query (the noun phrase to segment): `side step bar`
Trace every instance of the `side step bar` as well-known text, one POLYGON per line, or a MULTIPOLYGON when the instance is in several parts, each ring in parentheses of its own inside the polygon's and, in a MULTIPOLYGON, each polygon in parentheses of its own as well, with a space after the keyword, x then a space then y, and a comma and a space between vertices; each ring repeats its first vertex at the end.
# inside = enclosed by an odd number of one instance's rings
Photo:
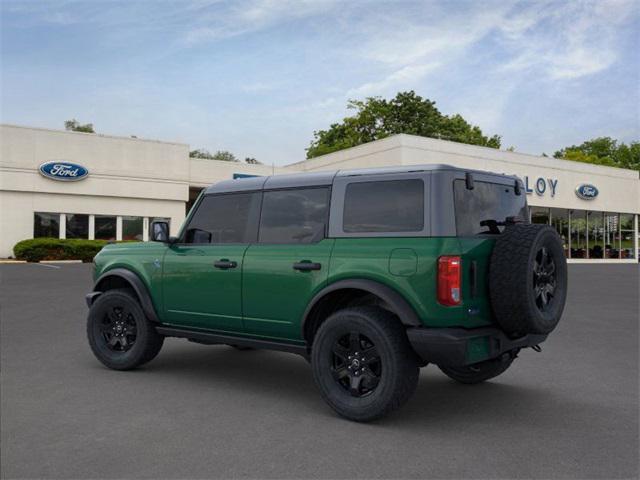
POLYGON ((185 338, 200 343, 213 345, 216 344, 225 344, 262 349, 274 350, 298 354, 306 358, 309 356, 305 345, 253 338, 242 337, 190 329, 171 327, 157 326, 156 331, 160 334, 169 337, 185 338))

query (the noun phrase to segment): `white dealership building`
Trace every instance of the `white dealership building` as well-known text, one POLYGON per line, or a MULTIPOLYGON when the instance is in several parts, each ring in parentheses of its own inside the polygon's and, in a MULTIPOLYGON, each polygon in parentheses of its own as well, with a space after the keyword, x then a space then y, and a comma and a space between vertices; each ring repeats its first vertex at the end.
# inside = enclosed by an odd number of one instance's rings
POLYGON ((169 218, 173 234, 177 231, 194 199, 203 187, 221 180, 250 175, 268 175, 311 171, 438 163, 520 176, 525 183, 532 221, 552 224, 563 237, 567 257, 573 262, 594 262, 617 263, 638 261, 638 216, 640 212, 640 177, 637 171, 599 166, 408 135, 397 135, 349 149, 280 167, 190 158, 188 144, 6 125, 0 125, 0 258, 12 257, 13 246, 20 240, 37 237, 77 238, 116 240, 131 239, 148 240, 148 223, 156 218, 169 218))

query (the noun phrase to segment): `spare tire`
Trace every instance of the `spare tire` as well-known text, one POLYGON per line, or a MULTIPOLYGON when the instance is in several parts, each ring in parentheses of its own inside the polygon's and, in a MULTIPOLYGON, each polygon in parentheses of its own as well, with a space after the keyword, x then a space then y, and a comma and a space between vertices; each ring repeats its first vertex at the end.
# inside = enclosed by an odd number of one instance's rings
POLYGON ((509 224, 496 240, 490 261, 489 272, 489 290, 492 307, 497 323, 511 337, 518 337, 528 334, 548 334, 555 328, 563 312, 567 291, 567 267, 561 238, 553 228, 547 225, 521 224, 509 224))

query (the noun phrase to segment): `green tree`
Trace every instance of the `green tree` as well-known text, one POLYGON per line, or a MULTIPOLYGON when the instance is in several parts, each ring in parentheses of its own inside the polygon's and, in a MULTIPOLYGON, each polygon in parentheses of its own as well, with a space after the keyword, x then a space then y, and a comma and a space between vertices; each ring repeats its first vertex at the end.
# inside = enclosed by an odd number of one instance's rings
POLYGON ((189 155, 191 158, 208 159, 213 159, 213 156, 208 150, 204 149, 198 149, 190 151, 189 155))
POLYGON ((333 124, 326 130, 315 131, 313 140, 307 150, 307 158, 311 158, 387 137, 395 134, 404 133, 496 148, 500 147, 501 138, 497 135, 490 137, 485 136, 480 128, 469 123, 459 114, 448 116, 442 114, 431 100, 422 98, 413 91, 398 93, 395 98, 388 100, 378 97, 369 97, 364 100, 349 100, 347 107, 356 111, 354 115, 344 118, 342 122, 333 124))
POLYGON ((218 151, 212 155, 207 149, 198 149, 190 151, 189 156, 192 158, 196 158, 214 160, 228 161, 233 162, 238 162, 238 159, 231 152, 227 151, 218 151))
POLYGON ((67 131, 71 131, 89 133, 95 133, 94 129, 93 124, 89 123, 84 125, 79 123, 76 119, 71 119, 73 120, 68 120, 64 122, 65 128, 67 131))
POLYGON ((213 159, 216 160, 234 162, 238 162, 238 159, 231 152, 227 151, 218 151, 213 155, 213 159))
POLYGON ((640 172, 640 141, 633 141, 628 145, 608 137, 600 137, 583 142, 581 145, 573 145, 562 149, 554 153, 554 158, 560 158, 587 163, 638 170, 640 172))

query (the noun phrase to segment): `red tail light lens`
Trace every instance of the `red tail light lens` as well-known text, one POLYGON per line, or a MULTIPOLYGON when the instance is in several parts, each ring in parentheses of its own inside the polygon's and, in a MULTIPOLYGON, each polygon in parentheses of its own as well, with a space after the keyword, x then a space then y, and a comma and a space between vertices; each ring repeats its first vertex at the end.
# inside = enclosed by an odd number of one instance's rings
POLYGON ((446 306, 453 306, 461 304, 461 258, 458 256, 441 256, 438 260, 437 295, 439 303, 446 306))

